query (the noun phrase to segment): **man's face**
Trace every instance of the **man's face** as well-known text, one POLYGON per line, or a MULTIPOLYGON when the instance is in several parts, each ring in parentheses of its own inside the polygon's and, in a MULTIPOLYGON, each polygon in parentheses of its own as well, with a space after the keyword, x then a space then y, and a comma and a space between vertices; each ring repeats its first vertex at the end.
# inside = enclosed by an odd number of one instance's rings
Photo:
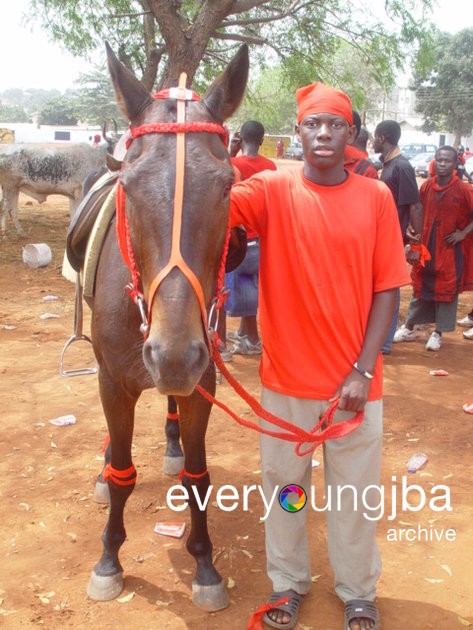
POLYGON ((379 135, 375 133, 373 141, 373 149, 375 153, 382 153, 384 138, 382 135, 379 135))
POLYGON ((319 113, 317 114, 311 114, 303 118, 298 128, 298 133, 302 144, 305 160, 309 165, 318 169, 328 169, 338 165, 343 160, 345 148, 347 141, 356 135, 356 127, 350 126, 346 119, 340 116, 328 113, 319 113))
POLYGON ((439 149, 436 154, 435 159, 435 169, 438 176, 442 177, 446 177, 451 176, 457 165, 456 157, 452 151, 439 149))

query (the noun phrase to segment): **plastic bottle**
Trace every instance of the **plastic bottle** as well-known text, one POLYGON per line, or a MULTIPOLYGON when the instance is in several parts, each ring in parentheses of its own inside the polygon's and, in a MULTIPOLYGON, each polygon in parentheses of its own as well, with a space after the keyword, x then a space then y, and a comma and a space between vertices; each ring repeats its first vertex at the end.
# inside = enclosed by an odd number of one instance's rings
POLYGON ((427 455, 424 453, 417 453, 410 458, 407 464, 407 469, 408 473, 414 473, 424 467, 428 459, 427 455))

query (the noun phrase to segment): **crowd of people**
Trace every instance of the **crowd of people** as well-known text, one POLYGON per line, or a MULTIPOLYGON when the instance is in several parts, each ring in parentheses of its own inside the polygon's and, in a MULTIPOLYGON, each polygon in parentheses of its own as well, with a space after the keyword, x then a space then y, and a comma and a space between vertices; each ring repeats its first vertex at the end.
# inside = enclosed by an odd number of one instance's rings
MULTIPOLYGON (((364 412, 362 424, 352 432, 324 443, 325 491, 350 484, 362 495, 379 486, 382 445, 382 354, 392 353, 393 343, 415 340, 417 324, 435 325, 426 345, 428 351, 440 351, 443 333, 455 328, 459 292, 473 290, 473 189, 457 175, 458 151, 446 145, 436 151, 433 174, 419 189, 414 170, 399 148, 401 128, 395 120, 382 120, 374 130, 373 147, 383 164, 379 176, 366 151, 369 135, 346 94, 319 82, 296 90, 298 113, 296 131, 305 156, 301 168, 280 168, 259 153, 265 131, 260 121, 247 121, 229 144, 233 164, 239 174, 231 192, 231 224, 246 227, 249 245, 243 266, 228 278, 231 294, 227 315, 241 318, 237 331, 227 337, 232 346, 221 348, 229 354, 260 354, 261 401, 264 409, 309 432, 335 402, 334 422, 343 423, 364 412), (398 326, 400 287, 413 284, 406 322, 398 326)), ((380 626, 375 590, 382 570, 374 522, 366 519, 352 497, 327 513, 328 548, 335 590, 345 607, 345 630, 377 630, 380 626)), ((300 607, 312 584, 305 510, 288 512, 279 505, 273 506, 265 522, 267 573, 274 589, 260 615, 267 626, 284 629, 297 627, 300 607)), ((302 489, 311 487, 312 454, 296 455, 293 443, 262 434, 260 440, 263 491, 268 500, 289 481, 302 489)), ((463 336, 473 340, 473 310, 457 322, 469 329, 463 336)), ((261 418, 262 429, 270 426, 261 418)))

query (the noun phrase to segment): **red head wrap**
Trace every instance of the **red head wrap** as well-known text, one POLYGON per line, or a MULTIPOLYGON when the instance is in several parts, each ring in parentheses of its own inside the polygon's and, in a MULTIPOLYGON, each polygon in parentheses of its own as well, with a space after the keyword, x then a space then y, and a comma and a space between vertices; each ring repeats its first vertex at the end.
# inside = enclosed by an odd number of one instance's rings
POLYGON ((296 90, 296 97, 298 105, 298 124, 305 117, 311 114, 326 113, 338 115, 347 120, 351 126, 353 123, 353 118, 351 101, 347 95, 342 92, 320 82, 316 82, 296 90))

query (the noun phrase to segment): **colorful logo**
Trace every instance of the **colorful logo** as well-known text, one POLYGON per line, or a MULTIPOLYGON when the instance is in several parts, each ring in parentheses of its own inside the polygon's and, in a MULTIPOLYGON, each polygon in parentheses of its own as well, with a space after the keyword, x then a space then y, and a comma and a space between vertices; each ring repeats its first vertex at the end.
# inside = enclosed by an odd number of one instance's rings
POLYGON ((304 508, 307 501, 307 497, 303 488, 294 484, 290 484, 281 489, 279 496, 279 501, 282 508, 288 512, 297 512, 304 508))

